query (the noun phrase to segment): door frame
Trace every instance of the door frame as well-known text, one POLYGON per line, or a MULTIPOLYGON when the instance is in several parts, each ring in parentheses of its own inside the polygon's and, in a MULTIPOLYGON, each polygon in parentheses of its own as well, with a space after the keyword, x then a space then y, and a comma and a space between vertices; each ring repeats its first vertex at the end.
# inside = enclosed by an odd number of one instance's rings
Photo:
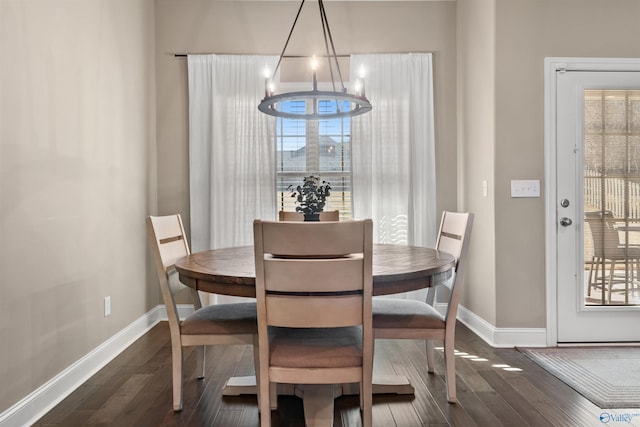
POLYGON ((557 128, 556 115, 557 96, 556 73, 564 71, 640 71, 640 58, 612 58, 546 57, 544 61, 544 145, 545 209, 545 236, 546 326, 547 346, 554 346, 558 345, 557 338, 558 319, 557 312, 558 308, 557 293, 557 229, 558 220, 556 207, 558 200, 556 180, 556 168, 557 164, 556 151, 557 142, 556 137, 557 128))

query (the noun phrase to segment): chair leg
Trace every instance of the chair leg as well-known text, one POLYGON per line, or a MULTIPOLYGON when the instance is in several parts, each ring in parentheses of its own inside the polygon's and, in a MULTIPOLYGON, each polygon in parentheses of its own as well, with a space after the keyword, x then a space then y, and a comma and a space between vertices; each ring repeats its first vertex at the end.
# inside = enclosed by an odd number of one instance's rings
POLYGON ((587 296, 591 296, 591 290, 592 286, 597 286, 597 270, 596 273, 595 282, 593 276, 594 270, 594 266, 596 262, 596 258, 592 257, 589 274, 589 281, 588 285, 587 296))
MULTIPOLYGON (((608 303, 611 304, 611 295, 612 291, 613 279, 615 266, 615 262, 616 261, 612 260, 610 266, 610 271, 608 283, 608 303)), ((603 294, 604 292, 604 287, 603 289, 603 294)))
POLYGON ((453 337, 446 337, 444 341, 444 350, 445 362, 447 394, 447 399, 449 403, 457 403, 456 390, 455 358, 454 349, 454 341, 453 337))
POLYGON ((259 389, 258 396, 259 401, 259 405, 260 427, 271 427, 271 417, 270 394, 270 384, 264 376, 259 380, 257 380, 258 385, 259 389))
POLYGON ((427 369, 428 373, 434 373, 435 369, 434 350, 434 341, 432 340, 427 340, 425 341, 426 347, 427 369))
POLYGON ((197 378, 202 380, 205 376, 206 352, 206 346, 197 346, 196 348, 197 368, 198 375, 197 378))
POLYGON ((258 403, 260 403, 260 395, 261 391, 260 384, 260 370, 259 355, 258 338, 255 334, 253 342, 253 352, 254 368, 256 384, 256 391, 257 395, 258 403))
POLYGON ((364 385, 364 382, 360 382, 360 406, 362 418, 362 423, 363 427, 372 427, 372 385, 370 388, 369 384, 364 385))
POLYGON ((270 383, 269 385, 270 407, 271 410, 277 410, 278 406, 278 392, 277 394, 278 387, 278 383, 270 383))
POLYGON ((175 344, 172 343, 172 371, 173 393, 173 407, 174 411, 182 411, 183 407, 182 390, 182 352, 182 348, 179 343, 175 344))

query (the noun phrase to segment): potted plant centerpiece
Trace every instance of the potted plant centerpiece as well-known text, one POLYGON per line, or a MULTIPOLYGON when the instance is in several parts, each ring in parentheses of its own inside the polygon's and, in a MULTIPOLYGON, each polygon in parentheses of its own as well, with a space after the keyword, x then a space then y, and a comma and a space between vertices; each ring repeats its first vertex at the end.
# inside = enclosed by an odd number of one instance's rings
POLYGON ((291 197, 296 198, 296 211, 304 214, 304 221, 319 221, 319 213, 323 211, 327 197, 329 197, 331 188, 330 183, 320 179, 320 177, 315 175, 310 175, 303 178, 303 183, 293 188, 293 184, 288 187, 291 193, 291 197))

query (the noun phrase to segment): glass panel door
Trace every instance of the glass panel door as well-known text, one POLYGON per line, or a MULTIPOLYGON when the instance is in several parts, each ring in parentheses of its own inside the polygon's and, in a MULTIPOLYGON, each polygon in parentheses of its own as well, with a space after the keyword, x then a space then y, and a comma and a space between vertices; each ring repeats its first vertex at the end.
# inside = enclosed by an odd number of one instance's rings
POLYGON ((556 75, 556 178, 555 187, 556 205, 557 343, 640 341, 640 331, 628 325, 637 323, 640 314, 638 270, 640 259, 640 219, 638 195, 640 180, 640 71, 571 71, 557 70, 556 75))
POLYGON ((584 184, 584 214, 585 306, 607 306, 638 305, 640 301, 640 287, 638 273, 640 261, 640 90, 600 90, 588 89, 584 91, 584 157, 583 162, 584 184))

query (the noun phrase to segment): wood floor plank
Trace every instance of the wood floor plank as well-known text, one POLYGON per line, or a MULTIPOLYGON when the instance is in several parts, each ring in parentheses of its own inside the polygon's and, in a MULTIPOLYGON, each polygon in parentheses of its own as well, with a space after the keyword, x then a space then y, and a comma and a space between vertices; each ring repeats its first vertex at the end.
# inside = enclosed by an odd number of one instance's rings
MULTIPOLYGON (((421 423, 425 425, 434 425, 445 423, 446 421, 430 390, 422 379, 421 374, 427 375, 426 355, 423 343, 419 341, 419 345, 405 345, 408 343, 418 343, 415 341, 404 341, 404 347, 402 347, 400 341, 391 340, 387 342, 387 346, 394 346, 396 353, 403 356, 401 361, 394 366, 394 372, 399 375, 403 375, 409 378, 415 389, 415 395, 411 401, 412 406, 414 407, 421 423)), ((409 396, 401 396, 405 399, 409 396)))
MULTIPOLYGON (((410 357, 406 360, 415 367, 417 372, 426 388, 430 393, 443 416, 448 424, 452 426, 460 426, 467 427, 476 426, 477 424, 467 411, 463 405, 448 403, 446 396, 446 387, 444 378, 442 374, 444 367, 443 363, 439 364, 441 370, 437 370, 432 374, 427 371, 417 357, 410 357)), ((400 352, 410 352, 411 346, 417 346, 416 341, 407 340, 400 340, 396 343, 400 346, 400 352)), ((461 384, 462 388, 465 385, 461 384)))
POLYGON ((385 397, 383 396, 374 396, 373 401, 373 406, 372 410, 373 416, 373 421, 374 425, 387 426, 397 426, 390 409, 390 405, 384 401, 380 401, 385 397))
POLYGON ((116 392, 96 411, 92 415, 86 422, 90 425, 116 425, 115 419, 124 411, 128 404, 146 385, 153 375, 148 374, 135 374, 128 378, 116 392))
POLYGON ((598 407, 578 393, 570 387, 532 361, 517 350, 513 352, 504 352, 503 359, 508 363, 514 365, 516 364, 523 369, 522 373, 506 372, 502 372, 501 375, 525 380, 534 387, 539 390, 552 401, 554 405, 559 407, 568 423, 575 423, 575 425, 588 425, 595 420, 599 420, 599 415, 601 411, 598 407))
MULTIPOLYGON (((456 334, 456 349, 486 359, 475 361, 456 355, 458 404, 447 403, 442 350, 436 352, 436 373, 427 373, 423 341, 403 340, 383 340, 376 342, 374 370, 379 373, 407 375, 416 388, 415 396, 374 395, 373 418, 375 427, 471 426, 590 426, 602 425, 598 417, 603 411, 515 349, 492 348, 467 328, 459 324, 456 334), (517 371, 507 371, 497 365, 502 364, 521 369, 517 371)), ((172 409, 170 337, 166 322, 161 322, 133 344, 45 415, 34 425, 38 427, 71 427, 93 425, 118 426, 259 427, 259 415, 256 396, 222 397, 222 388, 228 376, 253 374, 253 351, 250 346, 217 346, 208 348, 205 379, 196 379, 196 352, 189 348, 184 349, 184 410, 176 413, 172 409)), ((302 400, 294 396, 280 396, 278 410, 270 413, 273 427, 305 427, 302 400)), ((335 400, 334 427, 359 427, 361 423, 357 396, 344 396, 335 400)), ((626 410, 616 410, 611 413, 622 413, 626 410)))
POLYGON ((522 419, 522 423, 516 425, 526 425, 530 426, 545 425, 552 425, 551 421, 542 413, 537 410, 525 396, 521 394, 508 383, 494 370, 485 370, 481 374, 492 387, 518 416, 522 419))
POLYGON ((359 404, 359 396, 344 396, 336 399, 334 405, 334 426, 349 427, 361 427, 361 416, 359 404))
POLYGON ((53 408, 34 425, 40 426, 51 425, 59 425, 63 420, 69 416, 69 412, 77 408, 91 395, 96 392, 99 386, 85 383, 80 386, 65 399, 65 405, 60 404, 53 408))

